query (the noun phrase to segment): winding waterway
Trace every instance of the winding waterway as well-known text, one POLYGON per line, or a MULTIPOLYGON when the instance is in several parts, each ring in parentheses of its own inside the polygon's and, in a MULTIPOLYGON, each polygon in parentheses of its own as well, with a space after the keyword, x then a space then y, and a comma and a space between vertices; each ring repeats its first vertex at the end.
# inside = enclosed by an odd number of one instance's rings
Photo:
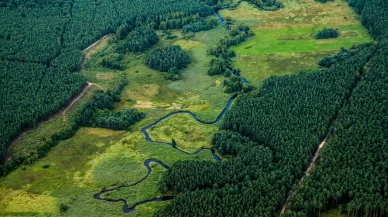
MULTIPOLYGON (((236 98, 238 94, 234 94, 229 100, 227 104, 222 111, 217 117, 214 121, 207 122, 199 119, 197 115, 192 112, 188 111, 175 111, 168 114, 162 117, 156 121, 144 127, 139 130, 144 134, 145 140, 149 142, 167 144, 174 148, 182 153, 190 155, 196 155, 200 153, 205 150, 210 150, 215 161, 221 161, 221 159, 216 153, 214 149, 210 148, 202 148, 198 150, 193 153, 189 153, 174 146, 170 143, 168 143, 157 141, 153 141, 147 131, 147 129, 154 127, 162 121, 175 115, 180 114, 188 114, 201 124, 213 124, 218 122, 222 120, 226 113, 230 108, 233 102, 236 98)), ((174 199, 174 196, 164 196, 146 200, 135 203, 133 206, 129 207, 126 200, 121 198, 119 199, 114 199, 102 198, 101 195, 123 188, 129 188, 139 184, 146 180, 152 171, 152 168, 150 167, 150 163, 154 163, 158 164, 164 168, 164 169, 169 170, 169 167, 159 160, 154 158, 149 158, 144 161, 144 165, 147 169, 147 174, 141 179, 134 183, 130 185, 124 186, 117 186, 113 188, 103 190, 98 193, 94 195, 94 199, 99 200, 110 202, 123 202, 123 213, 129 213, 135 211, 136 207, 139 205, 152 202, 157 202, 174 199)))
POLYGON ((197 115, 190 111, 175 111, 168 114, 162 117, 156 121, 142 128, 141 127, 141 131, 145 137, 145 140, 149 142, 153 142, 167 144, 171 146, 175 149, 183 153, 191 155, 196 155, 203 151, 204 150, 210 150, 214 159, 219 162, 221 159, 215 152, 215 150, 210 148, 202 148, 198 150, 193 153, 189 153, 185 151, 174 146, 170 143, 163 142, 159 141, 153 141, 150 136, 147 130, 155 126, 160 123, 160 122, 178 114, 188 114, 194 119, 198 122, 202 124, 213 124, 219 122, 230 108, 233 102, 237 96, 237 94, 234 94, 229 100, 227 104, 222 111, 214 121, 207 122, 207 121, 200 120, 197 116, 197 115))
MULTIPOLYGON (((212 154, 215 161, 221 161, 221 158, 218 156, 213 148, 202 148, 192 153, 187 152, 174 146, 170 143, 159 141, 153 141, 150 136, 147 130, 159 124, 160 122, 178 114, 188 114, 194 119, 198 122, 202 124, 212 124, 220 122, 230 108, 232 104, 238 95, 239 94, 234 94, 229 100, 224 108, 214 121, 204 121, 198 118, 196 114, 190 111, 174 111, 162 117, 156 121, 144 127, 140 130, 143 134, 146 141, 156 143, 169 145, 180 152, 185 154, 192 155, 196 155, 200 153, 205 150, 209 150, 212 154)), ((123 188, 129 188, 139 184, 146 180, 152 171, 152 168, 150 167, 150 163, 155 163, 163 167, 164 169, 169 170, 169 167, 159 160, 154 158, 149 158, 144 161, 144 165, 147 169, 147 174, 141 179, 134 183, 130 185, 122 186, 118 186, 108 189, 103 190, 94 195, 94 199, 99 200, 110 202, 123 202, 123 207, 122 209, 124 213, 129 213, 135 211, 137 206, 143 204, 154 202, 158 202, 163 201, 170 200, 174 198, 174 196, 163 196, 137 202, 133 206, 129 207, 127 201, 121 198, 117 199, 102 198, 101 195, 123 188)), ((241 77, 239 73, 230 68, 228 68, 234 76, 240 77, 242 82, 246 84, 248 82, 245 78, 241 77)), ((218 18, 221 25, 224 25, 224 21, 220 15, 218 14, 218 10, 215 10, 215 14, 218 18)))

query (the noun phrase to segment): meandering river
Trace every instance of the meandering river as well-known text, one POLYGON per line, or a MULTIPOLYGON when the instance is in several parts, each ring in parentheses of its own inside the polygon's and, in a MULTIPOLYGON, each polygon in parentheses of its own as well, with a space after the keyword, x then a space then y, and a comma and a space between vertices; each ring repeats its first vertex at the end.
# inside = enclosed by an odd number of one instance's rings
MULTIPOLYGON (((151 142, 162 144, 167 144, 171 146, 182 153, 190 155, 196 155, 203 151, 210 151, 215 161, 221 161, 221 158, 218 156, 213 148, 202 148, 192 153, 189 153, 175 146, 170 143, 159 141, 153 141, 150 136, 147 130, 157 125, 162 121, 171 117, 178 114, 188 114, 194 119, 198 122, 202 124, 212 124, 220 122, 230 108, 231 108, 232 104, 238 95, 234 94, 229 100, 224 108, 214 121, 207 122, 207 121, 200 120, 196 114, 190 111, 174 111, 162 117, 156 121, 142 128, 141 129, 146 141, 151 142)), ((127 201, 121 198, 119 199, 112 199, 102 198, 101 195, 123 188, 129 188, 139 184, 148 178, 153 169, 150 167, 150 163, 154 163, 158 164, 164 168, 164 169, 169 170, 169 167, 159 160, 154 158, 149 158, 144 161, 144 165, 147 169, 147 175, 133 184, 125 186, 116 186, 116 187, 100 191, 100 192, 94 195, 94 199, 99 200, 110 202, 123 202, 123 213, 129 213, 135 211, 136 207, 139 205, 147 203, 164 201, 173 199, 175 196, 166 196, 158 197, 142 201, 140 201, 129 207, 127 201)), ((246 84, 248 82, 245 78, 241 77, 239 73, 230 68, 227 68, 232 72, 234 76, 240 77, 242 82, 246 84)), ((215 14, 218 18, 221 25, 225 23, 221 16, 218 14, 218 10, 215 10, 215 14)))

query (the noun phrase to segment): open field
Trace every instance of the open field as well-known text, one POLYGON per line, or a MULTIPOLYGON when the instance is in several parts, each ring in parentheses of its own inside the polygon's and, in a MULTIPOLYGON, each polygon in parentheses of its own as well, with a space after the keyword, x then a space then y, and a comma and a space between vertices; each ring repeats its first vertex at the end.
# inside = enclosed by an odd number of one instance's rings
POLYGON ((136 202, 150 199, 162 196, 159 190, 159 186, 154 183, 159 183, 163 176, 166 170, 158 164, 154 163, 150 165, 152 169, 152 173, 148 177, 147 179, 137 185, 130 187, 124 187, 108 193, 102 195, 101 197, 105 199, 122 199, 126 200, 129 207, 132 207, 136 202))
MULTIPOLYGON (((363 43, 370 42, 371 40, 367 33, 365 28, 361 25, 334 26, 339 29, 340 35, 338 38, 332 39, 317 40, 314 37, 317 32, 323 28, 321 27, 310 27, 292 28, 272 29, 254 30, 255 35, 256 36, 233 48, 237 52, 235 53, 248 55, 253 54, 267 54, 285 52, 303 52, 322 51, 339 50, 341 47, 348 48, 357 43, 363 43)), ((332 26, 323 26, 327 28, 332 26)))
POLYGON ((190 153, 194 152, 201 148, 211 148, 211 140, 212 136, 218 129, 218 125, 206 125, 199 123, 195 120, 188 114, 179 114, 162 121, 160 124, 148 130, 149 134, 153 141, 158 141, 171 143, 173 137, 176 142, 178 148, 190 153))
MULTIPOLYGON (((58 215, 58 207, 60 203, 66 204, 70 209, 65 213, 69 215, 90 215, 94 213, 96 217, 108 212, 114 216, 121 214, 121 204, 94 200, 93 195, 101 189, 121 184, 127 185, 139 180, 146 175, 147 169, 142 165, 145 159, 153 157, 158 159, 171 166, 176 160, 203 159, 212 159, 210 152, 205 151, 196 156, 190 156, 182 153, 168 146, 145 142, 143 136, 140 132, 111 131, 111 130, 88 128, 81 128, 73 138, 62 142, 50 152, 48 156, 30 166, 19 168, 5 178, 0 178, 0 212, 14 215, 31 213, 44 215, 49 213, 58 215), (17 204, 28 202, 27 206, 20 210, 17 204), (42 207, 41 202, 47 203, 42 207), (48 164, 48 168, 43 167, 48 164)), ((143 191, 150 192, 147 183, 138 186, 136 197, 130 200, 136 202, 137 197, 144 195, 143 191)), ((137 207, 140 210, 145 209, 149 211, 149 207, 160 206, 152 203, 137 207)), ((165 171, 155 168, 155 174, 158 178, 165 171)), ((158 192, 156 189, 150 193, 158 192)))
POLYGON ((318 69, 318 61, 324 57, 334 53, 331 51, 320 51, 316 52, 294 53, 276 53, 264 55, 257 54, 255 55, 237 55, 235 65, 242 70, 242 75, 251 83, 257 86, 259 86, 263 81, 271 76, 279 76, 289 74, 294 74, 300 72, 301 70, 314 69, 318 69))
POLYGON ((258 9, 253 5, 243 1, 236 10, 223 10, 219 13, 223 16, 227 16, 245 23, 253 30, 266 29, 298 28, 305 27, 319 27, 332 26, 330 27, 353 25, 360 25, 360 17, 353 9, 348 6, 346 1, 337 0, 323 4, 313 0, 283 0, 284 8, 277 11, 262 11, 258 9))
POLYGON ((4 189, 4 194, 1 194, 0 211, 8 213, 10 215, 18 215, 22 214, 26 215, 30 212, 43 215, 48 212, 52 214, 58 214, 58 205, 63 202, 70 203, 73 197, 82 200, 79 196, 93 193, 91 190, 93 183, 87 187, 82 188, 83 184, 80 182, 88 182, 81 178, 90 167, 87 163, 92 157, 102 152, 110 145, 109 143, 117 137, 123 136, 127 132, 117 132, 106 130, 86 128, 81 128, 73 138, 62 142, 49 153, 48 156, 30 166, 26 166, 18 169, 10 174, 5 178, 0 178, 0 188, 4 189), (23 201, 28 201, 29 206, 24 209, 20 209, 15 205, 23 201), (44 168, 43 165, 48 165, 48 168, 44 168), (103 146, 97 144, 106 144, 103 146))
POLYGON ((219 12, 223 16, 228 16, 237 21, 248 25, 255 34, 255 36, 240 44, 231 48, 237 53, 235 65, 242 70, 241 74, 257 87, 267 78, 271 76, 297 73, 302 70, 311 69, 316 69, 318 61, 324 57, 338 52, 341 47, 350 48, 353 44, 358 43, 370 42, 372 39, 359 21, 360 17, 349 7, 345 1, 337 0, 331 3, 322 4, 312 0, 283 0, 284 8, 278 11, 271 12, 259 10, 253 5, 243 1, 236 10, 223 10, 219 12), (340 35, 337 39, 318 40, 314 39, 315 34, 324 27, 338 28, 340 35))

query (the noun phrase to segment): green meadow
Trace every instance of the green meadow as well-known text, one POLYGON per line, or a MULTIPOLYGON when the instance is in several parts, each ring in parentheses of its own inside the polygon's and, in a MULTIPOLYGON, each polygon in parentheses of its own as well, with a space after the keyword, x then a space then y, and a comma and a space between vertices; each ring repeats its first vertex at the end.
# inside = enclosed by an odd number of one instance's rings
POLYGON ((212 125, 206 125, 199 123, 195 120, 188 114, 180 114, 171 117, 165 120, 161 121, 159 125, 149 129, 148 132, 153 141, 168 142, 170 144, 173 138, 176 142, 176 147, 190 153, 194 152, 201 148, 210 148, 212 135, 218 130, 218 126, 214 124, 212 125))
POLYGON ((372 39, 368 34, 365 28, 360 25, 350 25, 346 26, 337 26, 340 33, 339 38, 331 39, 318 40, 314 38, 315 34, 324 27, 310 27, 292 28, 272 29, 254 30, 255 36, 248 40, 234 47, 233 49, 237 54, 242 55, 269 54, 276 53, 289 52, 293 53, 298 52, 309 52, 338 50, 341 48, 350 48, 353 44, 370 42, 372 39))
POLYGON ((371 42, 372 40, 366 29, 362 26, 359 16, 349 7, 345 1, 337 0, 323 4, 313 0, 283 0, 284 8, 275 12, 261 11, 250 3, 242 2, 235 10, 223 10, 219 12, 224 17, 228 16, 236 22, 248 25, 255 35, 244 42, 231 48, 236 52, 236 56, 234 65, 241 69, 241 74, 251 83, 259 87, 264 80, 272 76, 279 76, 289 74, 294 74, 304 70, 318 69, 318 61, 326 56, 332 55, 336 53, 342 48, 350 48, 353 44, 371 42), (316 33, 323 28, 337 28, 340 33, 340 37, 333 39, 318 40, 314 38, 316 33))

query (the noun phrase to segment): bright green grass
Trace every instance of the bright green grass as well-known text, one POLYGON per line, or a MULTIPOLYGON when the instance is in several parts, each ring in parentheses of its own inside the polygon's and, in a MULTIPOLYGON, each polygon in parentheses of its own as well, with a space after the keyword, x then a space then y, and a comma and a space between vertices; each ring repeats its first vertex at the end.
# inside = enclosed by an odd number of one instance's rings
POLYGON ((180 152, 167 145, 156 143, 150 143, 145 141, 143 136, 140 132, 136 132, 121 140, 121 142, 109 148, 107 152, 93 159, 93 168, 92 172, 95 183, 102 188, 107 188, 111 186, 124 185, 129 185, 139 180, 145 176, 147 171, 146 167, 144 165, 144 161, 149 158, 155 158, 160 160, 166 164, 171 165, 178 160, 207 159, 211 160, 211 155, 210 151, 201 153, 201 154, 194 156, 187 155, 180 152))
MULTIPOLYGON (((73 138, 62 142, 56 147, 44 158, 24 170, 20 168, 0 180, 0 213, 7 213, 11 215, 25 215, 50 213, 55 216, 58 212, 58 207, 60 203, 66 204, 70 208, 64 215, 71 216, 112 216, 121 215, 121 204, 109 203, 94 200, 93 195, 103 188, 118 184, 130 184, 144 177, 147 170, 143 163, 145 159, 153 157, 159 159, 170 166, 178 160, 212 160, 211 151, 205 151, 195 156, 186 155, 166 145, 145 142, 143 135, 139 132, 130 133, 121 131, 114 131, 102 129, 81 128, 73 138), (17 204, 28 201, 29 205, 19 210, 17 204), (49 168, 41 168, 45 164, 50 164, 49 168)), ((147 209, 159 205, 149 204, 142 208, 147 209)), ((137 197, 144 194, 139 190, 137 197)), ((136 197, 130 201, 137 202, 136 197)))
POLYGON ((236 66, 241 69, 241 73, 249 82, 258 87, 262 84, 263 81, 272 76, 278 76, 297 73, 303 70, 312 69, 318 69, 318 61, 326 56, 336 53, 336 51, 321 51, 319 52, 311 52, 289 53, 258 54, 256 55, 240 55, 236 58, 235 65, 236 66))
POLYGON ((252 84, 259 87, 264 80, 272 76, 278 76, 297 73, 303 70, 313 69, 317 69, 319 60, 327 56, 337 53, 341 47, 348 48, 354 44, 373 41, 359 21, 358 15, 344 2, 338 0, 333 3, 323 4, 317 2, 313 0, 283 0, 285 8, 275 12, 267 12, 259 10, 254 6, 246 2, 242 2, 236 10, 223 10, 220 12, 222 16, 229 16, 238 23, 243 23, 249 26, 255 32, 255 36, 240 44, 231 48, 238 55, 235 59, 234 65, 241 69, 241 74, 252 84), (338 28, 340 32, 340 38, 324 40, 316 40, 314 37, 316 33, 324 27, 338 28))
POLYGON ((120 131, 115 131, 103 129, 85 128, 81 128, 72 138, 61 142, 58 146, 52 149, 48 156, 35 163, 31 166, 26 166, 24 171, 22 168, 18 169, 10 174, 5 178, 0 178, 0 187, 7 187, 15 189, 23 188, 32 193, 41 193, 49 191, 50 192, 66 188, 77 183, 82 184, 87 182, 92 183, 90 180, 78 178, 85 175, 86 170, 91 168, 87 163, 91 157, 103 152, 110 146, 110 143, 118 138, 122 137, 128 132, 120 131), (45 164, 49 164, 50 168, 45 169, 41 167, 45 164))
POLYGON ((199 115, 199 118, 210 121, 215 120, 215 119, 225 106, 231 95, 229 94, 225 94, 222 89, 223 88, 222 83, 225 77, 219 76, 211 76, 207 75, 208 65, 212 57, 206 55, 206 51, 207 45, 200 43, 201 46, 190 49, 190 55, 192 62, 187 69, 182 71, 183 79, 167 84, 170 89, 185 93, 177 99, 177 103, 184 105, 184 109, 189 110, 199 115))
MULTIPOLYGON (((208 121, 213 121, 223 109, 231 96, 230 94, 225 94, 222 89, 222 83, 224 79, 222 76, 208 76, 207 71, 209 66, 208 65, 212 57, 207 55, 206 50, 210 45, 218 42, 218 40, 228 34, 227 30, 221 26, 219 26, 211 30, 198 32, 192 41, 197 42, 198 46, 193 47, 189 52, 190 57, 192 62, 187 69, 183 70, 183 79, 172 83, 167 86, 170 88, 185 93, 184 97, 179 99, 179 101, 185 104, 185 108, 197 114, 199 118, 208 121)), ((184 40, 183 43, 187 43, 184 40)))
POLYGON ((162 196, 160 192, 159 187, 156 183, 160 182, 166 170, 158 164, 152 163, 151 165, 152 171, 148 178, 142 182, 134 186, 130 187, 124 187, 102 195, 101 197, 105 199, 122 199, 126 200, 129 207, 133 207, 136 202, 141 201, 147 200, 162 196))
POLYGON ((357 43, 364 43, 369 42, 372 40, 363 27, 358 25, 353 25, 349 26, 339 26, 338 29, 344 35, 334 39, 318 40, 314 39, 314 35, 322 28, 313 27, 293 28, 274 29, 256 30, 254 37, 232 48, 238 54, 244 54, 248 55, 261 54, 266 54, 282 52, 305 52, 339 50, 341 47, 348 48, 357 43), (350 33, 355 33, 355 35, 349 34, 350 33))
POLYGON ((154 216, 157 212, 169 203, 171 202, 169 201, 164 201, 160 202, 157 202, 149 203, 137 206, 136 209, 136 211, 129 214, 128 215, 128 216, 133 217, 150 217, 154 216))
POLYGON ((146 175, 147 171, 143 167, 143 163, 135 160, 135 159, 122 155, 118 155, 116 156, 108 157, 102 160, 102 162, 97 165, 94 169, 94 180, 98 186, 101 186, 106 188, 112 186, 118 186, 125 185, 129 183, 135 182, 146 175))
MULTIPOLYGON (((142 182, 135 186, 131 187, 118 189, 112 192, 102 195, 103 198, 118 199, 125 199, 129 207, 133 206, 136 202, 150 199, 161 196, 161 194, 157 184, 155 183, 159 183, 163 176, 166 170, 159 165, 152 163, 151 165, 152 171, 148 178, 142 182)), ((129 216, 139 216, 143 217, 148 216, 154 216, 155 213, 168 203, 171 201, 164 201, 162 202, 154 202, 136 206, 135 212, 130 213, 129 216)))
POLYGON ((4 194, 0 194, 0 213, 9 213, 6 215, 22 215, 29 216, 31 213, 44 215, 49 210, 52 215, 58 213, 58 204, 64 202, 69 205, 73 204, 79 204, 81 199, 87 198, 92 198, 95 186, 87 171, 91 169, 90 159, 102 153, 111 145, 111 141, 124 136, 127 132, 87 128, 81 128, 74 137, 68 140, 60 142, 60 144, 51 150, 49 154, 44 158, 30 166, 26 166, 25 169, 21 168, 17 169, 6 177, 0 178, 0 186, 1 192, 7 192, 4 194), (50 164, 49 168, 43 169, 43 164, 50 164), (29 205, 20 205, 24 203, 29 205))
POLYGON ((148 132, 150 136, 154 141, 158 141, 171 143, 172 138, 176 141, 177 147, 190 153, 194 152, 201 148, 205 147, 207 148, 211 147, 211 139, 213 134, 218 130, 218 126, 214 124, 212 125, 205 125, 200 123, 193 119, 190 115, 186 114, 179 114, 162 121, 159 125, 149 129, 148 132))
POLYGON ((321 216, 322 217, 347 217, 347 215, 346 214, 342 214, 337 210, 332 210, 326 213, 322 213, 321 216))

